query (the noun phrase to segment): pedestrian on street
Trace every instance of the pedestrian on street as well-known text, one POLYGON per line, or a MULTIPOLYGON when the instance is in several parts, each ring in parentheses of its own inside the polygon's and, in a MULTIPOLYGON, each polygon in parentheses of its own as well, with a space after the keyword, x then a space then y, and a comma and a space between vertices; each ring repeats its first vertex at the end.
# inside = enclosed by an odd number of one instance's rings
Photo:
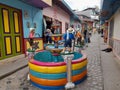
POLYGON ((90 37, 89 33, 87 29, 85 29, 84 32, 84 38, 85 46, 88 47, 88 42, 89 44, 90 37))

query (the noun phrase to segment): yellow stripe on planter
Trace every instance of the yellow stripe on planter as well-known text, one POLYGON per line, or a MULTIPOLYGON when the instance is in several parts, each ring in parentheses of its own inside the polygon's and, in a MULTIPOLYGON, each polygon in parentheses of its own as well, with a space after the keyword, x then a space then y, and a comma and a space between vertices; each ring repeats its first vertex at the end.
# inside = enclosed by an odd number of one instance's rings
MULTIPOLYGON (((48 66, 49 67, 45 66, 40 66, 33 64, 29 62, 29 66, 31 70, 38 72, 45 73, 61 73, 66 72, 66 65, 60 66, 50 66, 52 67, 48 66)), ((79 63, 73 64, 72 65, 72 70, 76 70, 81 68, 87 65, 87 60, 84 61, 79 63)))

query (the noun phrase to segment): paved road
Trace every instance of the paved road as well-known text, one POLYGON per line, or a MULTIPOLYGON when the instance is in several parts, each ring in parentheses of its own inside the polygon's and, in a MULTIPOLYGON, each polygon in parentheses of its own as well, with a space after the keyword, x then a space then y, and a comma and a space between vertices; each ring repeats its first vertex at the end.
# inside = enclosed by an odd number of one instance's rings
POLYGON ((32 86, 31 85, 29 82, 28 80, 27 82, 27 76, 29 69, 28 67, 27 67, 23 69, 18 71, 15 73, 1 80, 0 81, 0 90, 41 90, 37 88, 36 87, 32 86))

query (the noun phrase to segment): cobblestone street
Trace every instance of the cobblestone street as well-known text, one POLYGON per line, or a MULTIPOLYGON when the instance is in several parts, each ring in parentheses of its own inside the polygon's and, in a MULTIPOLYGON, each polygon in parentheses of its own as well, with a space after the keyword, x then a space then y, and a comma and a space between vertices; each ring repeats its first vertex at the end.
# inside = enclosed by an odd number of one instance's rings
MULTIPOLYGON (((73 90, 103 90, 103 79, 101 65, 100 54, 99 50, 100 48, 98 41, 99 43, 99 37, 96 35, 98 34, 94 35, 91 39, 91 42, 85 49, 83 52, 87 54, 88 58, 88 75, 87 80, 86 80, 82 83, 81 84, 76 86, 73 90)), ((27 68, 24 69, 19 71, 14 74, 9 76, 9 77, 6 78, 1 80, 0 83, 1 87, 0 85, 0 90, 34 90, 32 89, 36 90, 40 90, 38 88, 31 86, 29 82, 26 80, 27 74, 29 69, 27 68)))
MULTIPOLYGON (((86 80, 72 89, 70 90, 119 90, 120 85, 118 77, 120 75, 118 71, 120 69, 116 70, 113 70, 117 72, 118 72, 116 77, 112 78, 108 76, 106 76, 107 75, 110 74, 110 72, 109 70, 108 74, 107 74, 106 70, 107 72, 107 67, 105 67, 107 63, 103 64, 104 62, 101 60, 107 57, 106 56, 102 57, 100 56, 103 54, 105 54, 104 51, 102 54, 101 52, 101 45, 105 45, 102 40, 100 36, 101 35, 95 34, 93 35, 92 35, 91 39, 91 43, 87 45, 89 46, 84 48, 83 53, 86 53, 88 58, 88 67, 87 65, 88 72, 88 76, 86 80), (112 82, 108 81, 108 79, 114 82, 114 86, 112 86, 112 82), (103 67, 104 65, 105 69, 103 67), (106 88, 110 87, 109 88, 109 89, 106 88), (105 77, 103 76, 105 75, 105 77), (115 83, 116 82, 118 83, 115 83)), ((0 81, 0 90, 40 90, 40 89, 35 87, 31 85, 29 81, 27 81, 27 75, 29 70, 28 66, 27 68, 25 68, 1 80, 0 81)), ((111 55, 112 55, 112 53, 107 53, 106 54, 111 55)), ((113 73, 114 77, 116 74, 113 73)), ((112 74, 113 71, 111 71, 112 74)))
POLYGON ((101 65, 101 61, 100 46, 100 39, 99 41, 100 37, 97 35, 99 34, 96 34, 91 37, 91 42, 88 46, 88 48, 87 46, 83 52, 87 54, 88 60, 88 67, 87 65, 88 71, 88 75, 87 80, 86 80, 82 83, 79 85, 77 85, 75 89, 72 90, 103 90, 103 74, 101 65))
POLYGON ((120 0, 13 0, 0 0, 0 90, 120 90, 120 29, 120 0))
POLYGON ((25 68, 7 77, 1 80, 0 81, 0 90, 41 90, 37 88, 32 86, 32 84, 31 86, 29 81, 27 81, 27 76, 29 69, 27 68, 29 67, 25 68))

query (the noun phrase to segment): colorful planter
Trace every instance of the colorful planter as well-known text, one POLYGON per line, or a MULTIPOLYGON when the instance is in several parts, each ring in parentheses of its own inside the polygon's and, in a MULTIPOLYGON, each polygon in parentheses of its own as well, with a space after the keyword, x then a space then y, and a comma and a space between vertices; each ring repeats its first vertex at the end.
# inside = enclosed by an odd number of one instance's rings
MULTIPOLYGON (((64 59, 61 57, 58 59, 63 59, 59 62, 53 62, 50 60, 49 59, 53 59, 54 57, 53 58, 52 54, 48 57, 49 56, 46 54, 51 54, 48 52, 44 51, 45 52, 40 52, 35 55, 34 58, 29 61, 29 63, 30 73, 29 71, 31 83, 36 86, 45 90, 47 89, 56 90, 63 89, 65 85, 67 82, 67 73, 66 68, 67 70, 66 62, 62 61, 64 59), (47 53, 44 55, 44 57, 38 58, 36 57, 39 55, 43 55, 43 53, 47 53), (48 62, 45 60, 43 59, 47 59, 48 61, 48 62), (37 58, 37 60, 35 59, 37 58)), ((72 82, 76 84, 78 84, 84 80, 87 76, 87 59, 85 55, 83 54, 82 54, 75 52, 74 55, 74 57, 72 61, 72 82)))

